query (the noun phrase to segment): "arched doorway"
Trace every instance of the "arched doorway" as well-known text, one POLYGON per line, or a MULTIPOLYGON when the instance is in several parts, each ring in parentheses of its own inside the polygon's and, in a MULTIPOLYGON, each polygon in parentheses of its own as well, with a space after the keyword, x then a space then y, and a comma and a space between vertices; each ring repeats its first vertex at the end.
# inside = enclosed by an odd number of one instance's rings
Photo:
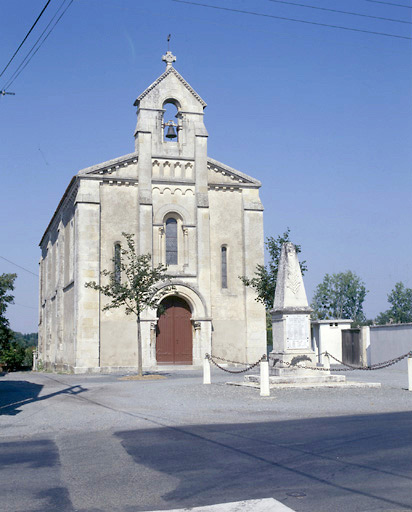
POLYGON ((157 363, 164 364, 192 364, 193 343, 192 339, 191 310, 187 302, 179 297, 172 296, 164 299, 161 303, 164 310, 160 317, 157 325, 156 342, 156 357, 157 363))

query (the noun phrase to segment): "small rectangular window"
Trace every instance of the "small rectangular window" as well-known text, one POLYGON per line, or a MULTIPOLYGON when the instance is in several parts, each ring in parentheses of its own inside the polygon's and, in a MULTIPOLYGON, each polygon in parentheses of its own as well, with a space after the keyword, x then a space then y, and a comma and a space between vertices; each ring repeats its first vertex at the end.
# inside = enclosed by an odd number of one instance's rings
POLYGON ((228 287, 227 282, 227 247, 223 246, 221 249, 221 284, 222 288, 226 288, 228 287))
POLYGON ((114 249, 114 277, 115 283, 120 284, 121 280, 121 245, 118 243, 116 243, 114 249))

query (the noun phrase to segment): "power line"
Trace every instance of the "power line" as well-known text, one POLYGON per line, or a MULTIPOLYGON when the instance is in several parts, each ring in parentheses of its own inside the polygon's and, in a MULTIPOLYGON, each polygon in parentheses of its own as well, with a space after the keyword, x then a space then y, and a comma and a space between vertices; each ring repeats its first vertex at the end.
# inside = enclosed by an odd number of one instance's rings
POLYGON ((40 13, 28 32, 13 55, 9 61, 6 66, 0 74, 0 78, 2 76, 24 43, 25 42, 37 23, 48 6, 51 0, 48 0, 47 2, 40 13))
POLYGON ((29 306, 21 304, 14 302, 11 304, 16 305, 21 307, 37 310, 39 309, 37 307, 29 306))
POLYGON ((0 257, 0 258, 20 268, 33 275, 37 277, 39 277, 39 275, 34 273, 31 271, 17 264, 16 263, 1 256, 0 257))
POLYGON ((377 0, 365 0, 367 1, 375 3, 383 4, 388 5, 400 7, 412 9, 412 6, 403 5, 401 4, 397 4, 389 2, 377 0))
POLYGON ((401 39, 412 40, 412 38, 410 37, 393 34, 372 31, 359 29, 337 25, 328 24, 310 21, 292 18, 278 16, 251 11, 247 11, 243 10, 211 5, 202 3, 198 3, 186 0, 171 0, 175 2, 187 4, 210 8, 227 11, 264 17, 284 20, 301 23, 332 28, 344 30, 370 34, 383 36, 397 38, 401 39))
POLYGON ((267 0, 274 3, 278 3, 296 6, 325 11, 344 14, 375 19, 393 22, 408 24, 412 24, 412 22, 408 21, 383 17, 354 12, 349 11, 345 11, 327 8, 310 5, 297 3, 284 0, 267 0))
POLYGON ((29 63, 47 39, 52 31, 68 9, 73 2, 73 0, 71 0, 60 16, 58 18, 44 38, 37 47, 35 50, 37 44, 40 40, 46 31, 58 14, 66 2, 68 0, 63 0, 63 1, 59 8, 55 14, 45 28, 29 51, 26 56, 15 71, 3 89, 9 88, 29 63), (31 52, 33 54, 30 56, 31 52))

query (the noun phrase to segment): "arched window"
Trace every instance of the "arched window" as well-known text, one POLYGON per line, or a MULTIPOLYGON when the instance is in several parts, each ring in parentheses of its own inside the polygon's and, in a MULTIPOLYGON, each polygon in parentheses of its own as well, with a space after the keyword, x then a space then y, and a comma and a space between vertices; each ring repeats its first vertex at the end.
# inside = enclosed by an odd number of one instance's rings
POLYGON ((166 239, 166 265, 178 265, 178 249, 177 226, 177 220, 174 218, 168 218, 166 221, 165 231, 166 239))
POLYGON ((227 247, 222 245, 221 250, 221 286, 222 288, 226 288, 228 287, 227 280, 227 247))
POLYGON ((120 243, 116 243, 114 247, 114 279, 116 284, 120 284, 121 280, 121 247, 120 243))

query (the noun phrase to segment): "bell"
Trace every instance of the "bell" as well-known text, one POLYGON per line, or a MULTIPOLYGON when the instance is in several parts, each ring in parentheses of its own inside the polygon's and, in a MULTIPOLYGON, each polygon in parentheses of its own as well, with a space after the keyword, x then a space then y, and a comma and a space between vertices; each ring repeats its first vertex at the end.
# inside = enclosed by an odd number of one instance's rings
POLYGON ((170 125, 168 127, 167 135, 166 133, 166 138, 170 139, 174 139, 177 138, 177 135, 175 131, 174 126, 170 125))

